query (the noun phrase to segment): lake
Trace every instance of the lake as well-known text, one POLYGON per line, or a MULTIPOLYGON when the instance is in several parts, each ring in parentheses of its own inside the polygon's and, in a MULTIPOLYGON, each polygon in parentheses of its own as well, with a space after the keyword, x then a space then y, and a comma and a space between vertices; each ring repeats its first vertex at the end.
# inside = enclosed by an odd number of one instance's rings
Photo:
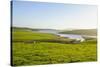
POLYGON ((69 39, 74 39, 82 41, 86 40, 82 37, 82 35, 70 34, 57 34, 58 36, 62 37, 71 38, 69 39))
POLYGON ((37 32, 45 33, 49 33, 57 35, 61 37, 65 37, 66 38, 79 40, 82 42, 85 40, 84 37, 96 38, 96 36, 83 35, 75 34, 60 34, 59 31, 55 30, 47 30, 43 29, 45 30, 40 30, 37 32))

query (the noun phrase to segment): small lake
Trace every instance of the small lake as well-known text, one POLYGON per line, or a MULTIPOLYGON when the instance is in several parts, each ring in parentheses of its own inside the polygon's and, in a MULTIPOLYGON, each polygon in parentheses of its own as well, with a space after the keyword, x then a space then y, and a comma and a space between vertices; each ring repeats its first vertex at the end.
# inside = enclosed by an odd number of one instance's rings
POLYGON ((85 37, 96 38, 96 36, 92 36, 84 35, 72 34, 59 34, 59 31, 51 30, 41 30, 37 32, 45 33, 49 33, 57 35, 61 37, 69 38, 70 39, 74 39, 82 41, 86 40, 82 37, 85 37))
POLYGON ((73 39, 79 38, 83 38, 82 37, 81 35, 69 34, 56 34, 62 37, 65 37, 73 39))
POLYGON ((61 37, 66 37, 67 38, 79 40, 84 41, 85 40, 82 36, 82 35, 70 34, 56 34, 59 35, 61 37))

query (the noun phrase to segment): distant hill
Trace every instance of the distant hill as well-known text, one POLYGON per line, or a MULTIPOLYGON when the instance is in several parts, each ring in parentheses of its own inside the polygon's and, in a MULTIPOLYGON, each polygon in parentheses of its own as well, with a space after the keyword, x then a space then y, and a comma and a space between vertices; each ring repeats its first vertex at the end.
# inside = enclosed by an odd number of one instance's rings
POLYGON ((66 31, 59 32, 61 33, 66 34, 74 34, 87 35, 96 36, 97 34, 97 29, 80 29, 76 30, 66 31))
POLYGON ((57 32, 65 34, 74 34, 87 35, 96 36, 97 34, 97 29, 83 29, 71 30, 61 30, 49 29, 39 29, 37 28, 38 29, 34 28, 21 27, 12 27, 12 31, 42 31, 46 32, 44 31, 49 32, 47 31, 52 32, 57 32))
POLYGON ((21 27, 12 27, 12 30, 14 30, 18 31, 16 30, 21 31, 48 31, 46 30, 51 31, 58 31, 60 30, 50 29, 45 29, 33 28, 21 27))
POLYGON ((12 31, 16 30, 17 31, 37 31, 39 29, 35 29, 24 27, 12 27, 12 31))

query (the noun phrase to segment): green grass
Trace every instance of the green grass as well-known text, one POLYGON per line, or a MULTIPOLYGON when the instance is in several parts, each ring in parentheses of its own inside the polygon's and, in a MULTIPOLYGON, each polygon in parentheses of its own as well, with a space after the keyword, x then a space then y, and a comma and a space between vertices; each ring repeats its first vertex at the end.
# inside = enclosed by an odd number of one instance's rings
POLYGON ((33 40, 36 39, 34 40, 47 39, 55 39, 59 36, 56 36, 53 34, 41 33, 28 31, 15 31, 15 33, 14 31, 12 35, 13 39, 13 40, 17 41, 15 40, 33 40))
POLYGON ((13 65, 29 65, 33 64, 31 65, 41 64, 45 64, 60 63, 67 63, 76 62, 91 61, 96 61, 96 45, 94 44, 89 44, 85 43, 79 44, 72 45, 74 44, 65 44, 53 43, 49 43, 43 42, 35 44, 26 44, 22 43, 18 42, 20 43, 13 43, 13 65))
POLYGON ((16 30, 18 31, 12 31, 12 36, 13 34, 12 39, 13 39, 12 42, 12 64, 13 66, 28 65, 34 65, 47 64, 51 64, 66 63, 80 62, 89 61, 95 61, 97 60, 97 56, 96 52, 97 48, 96 43, 97 45, 96 39, 91 39, 87 40, 84 42, 77 44, 65 43, 65 44, 61 42, 60 44, 60 42, 56 43, 51 41, 52 42, 44 42, 30 43, 20 42, 21 41, 39 40, 55 40, 70 41, 69 39, 61 38, 58 36, 51 34, 43 33, 28 31, 20 31, 16 30), (18 41, 18 42, 14 42, 17 41, 18 41))
POLYGON ((36 41, 41 41, 54 42, 59 42, 60 43, 61 42, 65 43, 63 42, 68 42, 72 40, 66 38, 60 37, 56 35, 47 33, 41 33, 34 31, 35 32, 31 31, 20 31, 16 30, 18 31, 13 31, 12 34, 12 40, 13 42, 18 41, 16 42, 21 41, 25 42, 29 41, 33 41, 31 40, 36 41))

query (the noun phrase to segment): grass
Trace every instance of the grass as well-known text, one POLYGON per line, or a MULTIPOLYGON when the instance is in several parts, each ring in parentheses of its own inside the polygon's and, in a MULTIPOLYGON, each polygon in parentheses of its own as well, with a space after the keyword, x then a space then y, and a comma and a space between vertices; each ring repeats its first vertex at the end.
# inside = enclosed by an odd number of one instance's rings
POLYGON ((71 40, 66 38, 60 37, 56 35, 47 33, 41 33, 34 31, 35 32, 29 31, 17 31, 19 30, 12 32, 12 41, 15 42, 20 42, 18 41, 25 42, 30 42, 35 41, 42 42, 40 41, 51 42, 59 42, 60 44, 60 42, 64 43, 72 41, 71 40))
POLYGON ((26 41, 24 40, 34 40, 35 38, 35 40, 48 39, 55 39, 59 36, 56 36, 53 34, 41 33, 28 31, 22 31, 24 32, 20 31, 15 31, 14 33, 13 31, 13 36, 12 36, 14 41, 20 40, 18 41, 22 40, 26 41))
POLYGON ((34 65, 49 64, 67 63, 81 62, 90 61, 95 61, 97 60, 97 56, 96 51, 97 53, 96 39, 91 39, 87 40, 84 42, 78 44, 66 43, 62 43, 62 41, 70 41, 69 39, 61 38, 58 36, 51 34, 43 33, 28 31, 20 31, 16 30, 18 31, 12 31, 12 56, 13 54, 12 59, 13 57, 12 61, 12 65, 15 66, 30 65, 34 65), (21 41, 29 41, 32 40, 59 40, 58 42, 54 42, 50 41, 51 42, 45 41, 45 42, 43 41, 35 43, 31 42, 32 43, 20 42, 21 41), (16 41, 18 42, 15 42, 16 41))

